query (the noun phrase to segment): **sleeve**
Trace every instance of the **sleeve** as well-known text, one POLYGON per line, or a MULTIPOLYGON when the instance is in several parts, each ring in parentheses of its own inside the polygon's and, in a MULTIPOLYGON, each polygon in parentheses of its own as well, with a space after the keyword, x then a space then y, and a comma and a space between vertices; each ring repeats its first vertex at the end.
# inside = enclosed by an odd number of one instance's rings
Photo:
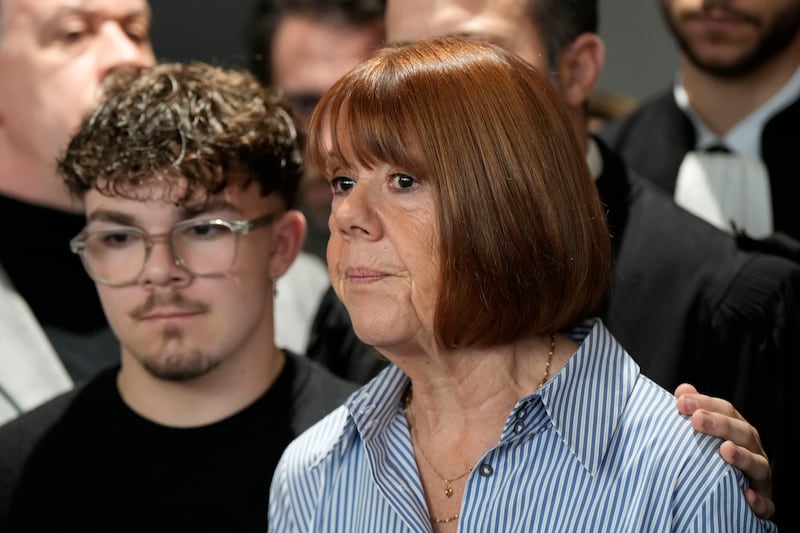
POLYGON ((712 317, 713 342, 722 345, 721 353, 725 360, 709 362, 709 366, 701 370, 703 375, 716 376, 713 381, 718 384, 729 384, 730 389, 702 391, 727 398, 758 431, 773 469, 773 498, 776 505, 775 521, 782 530, 800 531, 800 521, 794 511, 794 482, 800 472, 800 455, 793 450, 793 430, 800 408, 800 391, 795 382, 799 371, 800 347, 800 265, 779 257, 754 253, 752 258, 738 276, 712 317))
POLYGON ((288 484, 287 468, 283 458, 281 459, 274 473, 269 495, 268 528, 268 532, 285 533, 299 532, 297 525, 293 518, 292 504, 288 484))
POLYGON ((722 477, 715 489, 698 508, 688 527, 675 530, 693 533, 723 533, 737 531, 756 533, 757 532, 777 532, 778 530, 775 524, 769 521, 760 519, 751 511, 743 497, 741 484, 735 470, 730 469, 726 475, 722 477))

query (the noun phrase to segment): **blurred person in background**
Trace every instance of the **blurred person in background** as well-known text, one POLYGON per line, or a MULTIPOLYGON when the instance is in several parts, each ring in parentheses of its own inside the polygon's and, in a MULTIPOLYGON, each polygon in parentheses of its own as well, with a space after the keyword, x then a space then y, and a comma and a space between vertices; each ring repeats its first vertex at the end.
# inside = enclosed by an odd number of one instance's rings
POLYGON ((85 224, 82 205, 71 196, 55 171, 56 160, 87 112, 95 105, 104 78, 117 67, 153 65, 154 57, 149 37, 151 12, 146 0, 0 0, 0 221, 6 229, 0 249, 0 423, 9 420, 87 378, 115 360, 119 345, 109 330, 95 290, 76 257, 70 253, 68 242, 85 224))
MULTIPOLYGON (((264 83, 280 90, 304 125, 324 92, 349 70, 365 59, 384 42, 384 0, 258 0, 249 39, 251 71, 264 83)), ((308 166, 300 189, 299 206, 306 216, 309 224, 304 250, 324 260, 329 233, 327 222, 330 211, 331 194, 329 185, 312 166, 308 166)))
POLYGON ((673 87, 643 103, 632 115, 611 125, 603 135, 630 166, 675 199, 679 205, 723 230, 737 236, 744 246, 769 249, 800 260, 800 217, 796 204, 800 191, 795 156, 800 140, 800 0, 658 0, 663 18, 679 49, 679 65, 673 87))

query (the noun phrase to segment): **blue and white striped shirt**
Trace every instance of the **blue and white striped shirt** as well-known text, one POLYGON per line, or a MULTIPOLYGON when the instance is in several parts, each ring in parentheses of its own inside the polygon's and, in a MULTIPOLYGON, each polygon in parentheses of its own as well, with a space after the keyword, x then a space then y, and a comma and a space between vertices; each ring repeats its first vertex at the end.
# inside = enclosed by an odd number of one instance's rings
MULTIPOLYGON (((470 532, 706 532, 778 531, 772 523, 758 519, 749 509, 742 494, 746 482, 740 471, 727 465, 718 455, 720 440, 695 432, 688 420, 676 411, 674 396, 640 374, 639 368, 597 318, 567 333, 582 345, 561 370, 541 389, 521 399, 509 414, 499 441, 480 458, 466 481, 457 531, 470 532)), ((348 398, 347 402, 296 439, 286 450, 274 475, 269 504, 269 530, 277 532, 431 532, 431 524, 412 449, 411 438, 400 402, 409 380, 399 368, 391 366, 348 398)))

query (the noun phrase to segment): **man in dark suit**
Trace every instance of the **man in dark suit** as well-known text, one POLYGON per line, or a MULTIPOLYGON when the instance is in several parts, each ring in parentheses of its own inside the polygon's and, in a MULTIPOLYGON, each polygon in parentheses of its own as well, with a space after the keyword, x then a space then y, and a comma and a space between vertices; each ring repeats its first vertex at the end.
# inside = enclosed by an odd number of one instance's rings
MULTIPOLYGON (((681 205, 725 230, 755 238, 766 238, 777 232, 800 239, 800 219, 796 205, 800 190, 794 158, 800 142, 800 2, 793 0, 735 2, 715 1, 659 0, 664 19, 680 49, 679 71, 674 87, 646 102, 627 118, 609 126, 602 134, 633 168, 673 197, 681 205)), ((790 252, 797 253, 798 245, 790 245, 790 252)))
MULTIPOLYGON (((705 392, 729 399, 760 431, 766 447, 777 468, 774 483, 777 498, 790 496, 781 482, 792 478, 791 459, 785 446, 791 408, 798 406, 789 379, 796 371, 800 271, 793 262, 770 255, 741 252, 733 239, 683 210, 650 184, 629 174, 619 157, 588 135, 584 105, 599 76, 604 57, 604 46, 596 34, 597 6, 593 0, 532 0, 447 1, 431 4, 424 0, 389 1, 387 8, 387 41, 400 42, 447 34, 469 35, 497 42, 550 73, 560 89, 580 137, 586 139, 587 160, 607 211, 615 248, 615 276, 601 315, 612 332, 638 361, 643 372, 670 389, 688 380, 705 392)), ((358 359, 370 360, 367 351, 335 352, 349 334, 346 319, 335 299, 327 298, 317 319, 308 353, 312 357, 333 362, 343 370, 359 367, 358 359)), ((745 422, 703 412, 694 418, 697 428, 712 432, 735 427, 724 439, 752 430, 745 422)), ((720 450, 725 458, 747 471, 758 459, 727 442, 720 450)), ((770 514, 772 502, 748 492, 748 498, 759 512, 770 514)), ((768 473, 768 469, 748 472, 756 488, 768 473)))

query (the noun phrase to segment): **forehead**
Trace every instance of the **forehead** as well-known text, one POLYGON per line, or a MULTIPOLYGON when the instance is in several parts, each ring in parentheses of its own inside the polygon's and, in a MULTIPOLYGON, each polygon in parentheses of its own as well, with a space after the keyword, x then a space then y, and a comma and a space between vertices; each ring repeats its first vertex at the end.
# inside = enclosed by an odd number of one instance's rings
POLYGON ((43 23, 51 19, 76 13, 111 18, 120 18, 135 15, 142 15, 150 16, 150 9, 146 0, 0 0, 0 22, 4 26, 13 22, 18 18, 23 18, 32 20, 34 24, 43 23))
POLYGON ((308 89, 324 91, 354 66, 362 61, 381 44, 383 36, 380 24, 357 26, 331 21, 320 21, 299 14, 283 17, 275 34, 272 48, 275 83, 285 89, 308 89))
POLYGON ((433 2, 429 0, 389 0, 387 6, 386 29, 388 42, 407 42, 447 35, 459 35, 489 41, 519 55, 537 67, 544 67, 546 55, 538 29, 534 25, 529 12, 529 0, 445 0, 433 2))
POLYGON ((262 196, 259 184, 253 182, 244 187, 239 184, 231 184, 218 193, 210 195, 198 189, 190 198, 185 197, 189 181, 181 176, 164 176, 147 180, 143 185, 122 190, 115 194, 108 194, 95 188, 88 190, 84 196, 84 200, 87 216, 97 210, 112 210, 140 215, 146 220, 149 213, 175 213, 179 218, 187 214, 209 212, 225 212, 231 215, 238 215, 248 217, 263 211, 265 206, 277 207, 281 204, 275 195, 262 196))

